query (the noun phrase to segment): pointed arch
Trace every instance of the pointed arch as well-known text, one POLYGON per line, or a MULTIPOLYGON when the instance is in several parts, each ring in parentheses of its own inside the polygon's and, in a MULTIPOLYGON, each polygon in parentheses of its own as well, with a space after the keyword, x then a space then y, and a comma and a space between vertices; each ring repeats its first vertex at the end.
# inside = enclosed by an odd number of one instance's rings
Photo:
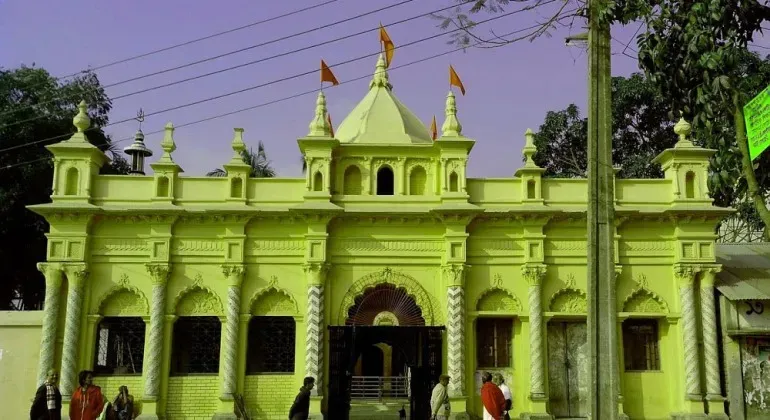
POLYGON ((268 286, 256 292, 249 302, 248 308, 251 315, 258 316, 294 316, 299 314, 299 308, 296 301, 290 292, 274 285, 268 285, 268 286))
POLYGON ((173 307, 176 315, 195 316, 222 316, 224 313, 223 306, 219 297, 213 290, 197 282, 188 286, 178 293, 174 301, 173 307))
POLYGON ((412 297, 421 310, 421 314, 425 321, 425 325, 439 325, 441 321, 439 318, 441 312, 436 302, 428 293, 413 277, 386 267, 385 269, 371 273, 361 278, 352 284, 343 298, 338 313, 338 325, 345 325, 349 311, 356 303, 356 298, 364 294, 367 289, 376 287, 379 284, 388 284, 398 288, 403 288, 410 297, 412 297))
POLYGON ((587 313, 587 297, 585 291, 568 286, 561 289, 554 294, 550 301, 549 308, 549 312, 576 313, 582 314, 587 313))
POLYGON ((117 284, 104 293, 97 301, 96 314, 107 316, 144 316, 149 315, 149 305, 148 300, 141 290, 134 286, 128 285, 127 275, 117 284))
POLYGON ((669 309, 668 305, 663 298, 662 298, 654 292, 646 288, 642 287, 634 290, 626 297, 622 304, 622 312, 653 313, 668 313, 669 309))
POLYGON ((478 297, 475 307, 477 311, 513 312, 517 313, 521 312, 522 308, 520 300, 511 292, 505 289, 498 287, 493 287, 486 290, 478 297))

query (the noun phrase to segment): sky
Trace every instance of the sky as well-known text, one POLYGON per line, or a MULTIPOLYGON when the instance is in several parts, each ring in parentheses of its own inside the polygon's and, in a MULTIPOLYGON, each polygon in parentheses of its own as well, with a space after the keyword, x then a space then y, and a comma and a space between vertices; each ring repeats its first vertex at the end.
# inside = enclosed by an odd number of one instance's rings
MULTIPOLYGON (((107 85, 316 28, 320 30, 182 69, 107 88, 111 98, 317 44, 323 45, 188 82, 114 100, 110 121, 132 119, 140 108, 148 114, 318 69, 320 58, 329 64, 340 82, 373 74, 377 56, 335 66, 340 62, 379 52, 378 32, 374 31, 337 42, 326 41, 385 25, 396 47, 438 34, 442 36, 396 49, 392 68, 453 49, 435 20, 427 16, 399 24, 389 24, 450 6, 454 0, 416 0, 347 22, 327 27, 331 23, 404 1, 338 0, 322 7, 96 71, 102 83, 107 85)), ((470 177, 510 177, 520 165, 526 128, 538 129, 548 111, 564 109, 573 102, 583 110, 587 101, 587 58, 583 48, 565 46, 565 36, 585 31, 584 22, 577 18, 572 28, 560 28, 547 37, 517 42, 499 48, 469 49, 389 71, 395 95, 428 125, 435 114, 440 127, 448 84, 448 65, 453 65, 466 87, 466 95, 458 98, 458 115, 465 135, 477 140, 468 165, 470 177)), ((62 76, 291 12, 326 0, 261 1, 247 0, 210 1, 164 0, 103 1, 97 0, 42 1, 38 0, 0 0, 0 66, 10 70, 24 64, 44 68, 55 76, 62 76)), ((306 134, 314 112, 315 94, 311 94, 177 129, 174 136, 177 148, 172 157, 190 175, 201 175, 229 161, 233 153, 230 145, 235 127, 245 128, 244 141, 253 148, 262 140, 271 163, 280 176, 301 176, 301 162, 296 140, 306 134)), ((178 125, 292 96, 318 88, 318 72, 145 118, 143 132, 160 131, 168 121, 178 125)), ((613 27, 612 75, 625 76, 639 70, 635 58, 637 32, 640 24, 613 27)), ((325 89, 330 115, 337 125, 366 94, 370 77, 325 89)), ((478 34, 489 37, 529 26, 543 19, 556 3, 538 9, 502 17, 478 27, 478 34)), ((121 147, 128 146, 139 125, 136 121, 108 126, 106 130, 121 147)), ((145 142, 155 153, 150 162, 160 158, 162 133, 147 135, 145 142)))

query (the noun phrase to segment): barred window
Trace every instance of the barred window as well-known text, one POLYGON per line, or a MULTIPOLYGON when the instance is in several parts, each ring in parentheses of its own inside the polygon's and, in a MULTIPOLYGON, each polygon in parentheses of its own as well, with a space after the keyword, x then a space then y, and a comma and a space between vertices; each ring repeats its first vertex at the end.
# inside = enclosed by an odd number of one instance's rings
POLYGON ((277 316, 254 316, 249 323, 248 339, 247 374, 272 373, 293 373, 295 369, 295 357, 296 325, 293 317, 277 316))
POLYGON ((658 340, 658 324, 657 320, 635 320, 627 320, 623 322, 623 340, 625 367, 625 371, 649 371, 660 370, 660 360, 658 340))
POLYGON ((113 374, 138 374, 142 373, 145 336, 145 321, 140 317, 104 317, 98 325, 97 332, 95 353, 94 372, 98 374, 108 375, 113 374))
POLYGON ((510 367, 512 363, 511 356, 511 350, 513 326, 513 320, 501 318, 479 318, 476 323, 477 362, 478 368, 501 368, 510 367))
POLYGON ((180 317, 174 324, 172 347, 171 374, 176 375, 211 373, 218 373, 219 369, 221 336, 221 322, 218 317, 208 316, 191 316, 189 317, 180 317))

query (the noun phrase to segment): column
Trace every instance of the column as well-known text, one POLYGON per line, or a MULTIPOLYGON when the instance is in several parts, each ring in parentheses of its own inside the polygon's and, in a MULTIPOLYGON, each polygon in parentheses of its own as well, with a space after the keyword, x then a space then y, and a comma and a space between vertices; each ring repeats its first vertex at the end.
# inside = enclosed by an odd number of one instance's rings
POLYGON ((675 267, 675 272, 679 285, 680 302, 683 324, 683 342, 685 369, 685 388, 687 399, 694 401, 702 401, 700 385, 700 369, 698 353, 698 343, 694 295, 694 277, 695 273, 692 266, 684 265, 679 265, 675 267))
POLYGON ((309 263, 304 266, 308 286, 307 293, 308 303, 306 317, 306 343, 305 366, 305 376, 316 378, 316 385, 312 392, 314 397, 323 395, 324 352, 323 347, 324 343, 325 317, 325 281, 329 266, 323 263, 309 263))
POLYGON ((714 284, 716 273, 720 270, 719 266, 705 268, 701 271, 700 286, 701 318, 702 324, 705 373, 707 399, 709 402, 709 412, 713 414, 717 412, 724 413, 724 406, 721 387, 718 353, 718 337, 717 333, 714 288, 714 284))
POLYGON ((224 275, 228 282, 228 294, 226 324, 226 332, 224 346, 224 367, 221 399, 232 400, 237 390, 237 374, 238 358, 237 358, 239 338, 241 295, 241 287, 243 276, 245 269, 243 265, 226 265, 222 267, 224 275))
POLYGON ((522 267, 522 275, 529 284, 528 291, 529 315, 530 355, 530 398, 533 400, 545 400, 544 374, 543 335, 543 323, 542 300, 541 283, 546 271, 546 267, 542 265, 526 265, 522 267))
POLYGON ((464 283, 466 266, 461 264, 453 264, 442 267, 447 289, 447 336, 448 374, 451 378, 449 384, 449 397, 465 396, 465 306, 464 283))
POLYGON ((63 400, 69 401, 74 390, 78 385, 76 372, 80 338, 80 332, 82 308, 83 304, 83 292, 88 273, 85 263, 78 263, 74 264, 68 264, 64 266, 68 284, 68 295, 66 312, 64 340, 62 354, 61 383, 60 389, 63 400))
POLYGON ((58 327, 58 316, 60 308, 60 303, 62 276, 61 265, 54 263, 41 263, 37 264, 38 270, 44 275, 46 285, 41 340, 41 344, 38 368, 37 386, 41 385, 45 382, 48 371, 54 368, 55 364, 56 344, 56 339, 58 327))
POLYGON ((150 316, 149 341, 147 345, 147 354, 145 357, 145 377, 144 400, 157 401, 160 395, 161 366, 162 362, 164 335, 164 321, 166 302, 167 283, 171 272, 171 266, 168 264, 147 264, 146 267, 152 279, 152 292, 150 316))

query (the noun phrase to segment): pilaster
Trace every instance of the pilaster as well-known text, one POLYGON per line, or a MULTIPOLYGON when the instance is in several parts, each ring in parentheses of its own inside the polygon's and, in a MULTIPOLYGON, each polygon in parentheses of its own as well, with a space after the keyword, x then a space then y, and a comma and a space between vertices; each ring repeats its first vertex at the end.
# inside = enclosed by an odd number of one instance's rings
POLYGON ((43 320, 41 338, 41 345, 38 366, 37 386, 41 386, 45 382, 48 371, 55 368, 56 340, 58 328, 58 316, 60 308, 60 301, 62 281, 62 269, 60 264, 56 263, 38 263, 37 268, 44 275, 46 284, 45 295, 43 320))
POLYGON ((684 373, 686 410, 690 413, 703 413, 703 398, 701 394, 701 380, 698 352, 698 344, 694 288, 694 282, 697 266, 685 264, 676 264, 674 268, 674 273, 678 283, 682 318, 683 339, 684 373))
POLYGON ((529 354, 530 358, 530 384, 529 395, 531 403, 530 408, 531 418, 539 418, 535 415, 546 415, 546 405, 543 337, 542 284, 547 268, 544 264, 526 264, 521 267, 522 277, 528 282, 529 326, 530 348, 529 354))
POLYGON ((64 401, 69 401, 73 392, 77 385, 76 371, 78 359, 78 351, 81 333, 80 329, 84 290, 89 273, 85 263, 66 263, 64 267, 68 283, 68 294, 65 323, 65 331, 62 355, 61 382, 60 390, 64 401))
POLYGON ((169 264, 157 263, 145 265, 151 278, 152 284, 152 292, 149 328, 149 338, 146 348, 144 375, 144 391, 143 400, 144 406, 142 418, 157 418, 161 413, 157 403, 160 396, 160 388, 162 372, 161 368, 163 356, 165 320, 165 311, 167 295, 167 284, 173 267, 169 264))
POLYGON ((448 390, 450 397, 460 397, 465 395, 466 386, 465 381, 465 298, 464 287, 468 266, 464 264, 447 264, 442 267, 444 282, 447 286, 447 338, 448 372, 450 379, 448 390))
POLYGON ((315 377, 316 385, 311 393, 314 397, 323 395, 324 391, 323 377, 324 369, 324 348, 323 350, 325 323, 325 291, 326 275, 329 269, 329 264, 317 262, 305 264, 303 268, 306 274, 307 290, 306 332, 305 373, 306 377, 315 377))
POLYGON ((717 322, 716 317, 714 285, 716 275, 721 269, 721 265, 709 265, 701 267, 700 278, 700 292, 701 316, 703 339, 703 352, 705 369, 706 395, 709 417, 719 416, 726 419, 724 403, 725 399, 722 395, 718 348, 717 322))
POLYGON ((226 333, 223 338, 224 359, 223 360, 224 371, 222 377, 222 393, 220 397, 221 401, 227 401, 231 413, 232 411, 232 402, 237 389, 237 348, 239 336, 239 317, 241 302, 241 285, 245 271, 245 267, 241 264, 222 265, 223 274, 228 284, 228 293, 226 323, 226 333))

